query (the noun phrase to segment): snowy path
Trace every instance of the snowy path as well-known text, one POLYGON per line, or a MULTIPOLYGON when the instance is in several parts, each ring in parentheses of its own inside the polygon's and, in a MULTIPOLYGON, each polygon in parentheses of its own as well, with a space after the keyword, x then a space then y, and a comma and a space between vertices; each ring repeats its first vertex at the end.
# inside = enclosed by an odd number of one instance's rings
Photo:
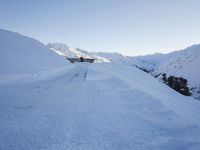
POLYGON ((110 64, 94 64, 80 63, 69 67, 69 69, 49 79, 22 83, 15 81, 16 84, 11 84, 0 86, 0 150, 83 150, 152 150, 156 149, 169 150, 186 149, 196 150, 200 149, 200 122, 197 117, 192 114, 200 112, 200 104, 192 101, 191 100, 174 92, 170 89, 161 84, 146 74, 134 68, 118 66, 110 64), (168 100, 176 100, 173 102, 169 104, 168 100), (179 107, 179 110, 174 110, 179 107), (187 110, 187 113, 183 112, 187 110))

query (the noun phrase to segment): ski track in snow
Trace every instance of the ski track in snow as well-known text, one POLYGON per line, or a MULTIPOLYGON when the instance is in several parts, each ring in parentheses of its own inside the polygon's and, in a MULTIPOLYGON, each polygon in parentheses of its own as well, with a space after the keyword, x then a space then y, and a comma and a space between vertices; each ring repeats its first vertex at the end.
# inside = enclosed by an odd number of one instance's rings
POLYGON ((200 149, 200 121, 198 117, 200 110, 198 109, 200 104, 192 101, 190 99, 176 93, 167 87, 161 84, 148 75, 138 70, 131 67, 116 66, 112 64, 97 64, 79 63, 73 65, 69 70, 50 79, 24 83, 16 82, 18 84, 11 84, 0 86, 0 150, 83 150, 134 150, 152 150, 156 149, 169 150, 175 150, 179 149, 184 150, 196 150, 200 149))

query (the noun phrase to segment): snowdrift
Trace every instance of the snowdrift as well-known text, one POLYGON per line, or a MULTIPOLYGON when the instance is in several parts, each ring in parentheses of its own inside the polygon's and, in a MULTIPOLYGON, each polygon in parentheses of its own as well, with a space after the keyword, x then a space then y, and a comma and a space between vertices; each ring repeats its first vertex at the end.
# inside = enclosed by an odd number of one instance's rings
POLYGON ((64 150, 68 149, 73 150, 115 150, 119 149, 126 150, 200 150, 200 103, 189 97, 184 96, 176 92, 148 74, 134 67, 126 66, 122 64, 110 63, 98 63, 94 64, 84 63, 77 63, 68 66, 61 70, 52 72, 53 76, 47 80, 43 78, 43 74, 37 74, 13 82, 2 86, 0 84, 0 149, 7 150, 13 150, 24 149, 33 150, 37 149, 50 150, 64 150), (24 80, 29 80, 29 82, 24 82, 24 80))
POLYGON ((51 51, 44 45, 38 41, 34 39, 12 32, 0 29, 0 74, 17 74, 32 73, 56 68, 65 66, 69 63, 66 60, 55 53, 51 51))

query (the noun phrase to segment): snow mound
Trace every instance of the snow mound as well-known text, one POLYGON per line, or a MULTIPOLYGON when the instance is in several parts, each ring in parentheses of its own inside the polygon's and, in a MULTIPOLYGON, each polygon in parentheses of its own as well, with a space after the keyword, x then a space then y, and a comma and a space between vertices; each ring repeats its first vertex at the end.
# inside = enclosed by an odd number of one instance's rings
POLYGON ((68 63, 65 59, 56 54, 51 51, 44 45, 38 41, 34 39, 12 32, 0 29, 0 74, 5 74, 28 73, 32 73, 56 68, 66 66, 68 63))
POLYGON ((64 150, 68 149, 73 150, 103 150, 107 149, 112 150, 177 150, 200 150, 200 103, 194 100, 190 97, 183 96, 161 83, 151 76, 136 68, 126 65, 115 63, 96 63, 92 64, 86 63, 74 63, 62 69, 52 72, 52 77, 47 79, 42 77, 46 74, 31 74, 29 77, 19 79, 0 86, 0 149, 7 150, 24 149, 33 150, 37 149, 50 150, 64 150), (23 81, 28 79, 28 82, 23 81))

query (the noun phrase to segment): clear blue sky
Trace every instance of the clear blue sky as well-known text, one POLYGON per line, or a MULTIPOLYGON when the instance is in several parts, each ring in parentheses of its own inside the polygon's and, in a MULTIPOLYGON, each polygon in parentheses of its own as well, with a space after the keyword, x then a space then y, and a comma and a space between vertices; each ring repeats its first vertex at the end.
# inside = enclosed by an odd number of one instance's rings
POLYGON ((167 52, 184 48, 191 45, 200 43, 200 0, 0 0, 0 28, 9 30, 23 34, 37 39, 46 44, 49 42, 60 42, 68 44, 71 47, 79 47, 91 51, 107 51, 111 52, 116 51, 128 55, 147 54, 157 52, 167 52))

